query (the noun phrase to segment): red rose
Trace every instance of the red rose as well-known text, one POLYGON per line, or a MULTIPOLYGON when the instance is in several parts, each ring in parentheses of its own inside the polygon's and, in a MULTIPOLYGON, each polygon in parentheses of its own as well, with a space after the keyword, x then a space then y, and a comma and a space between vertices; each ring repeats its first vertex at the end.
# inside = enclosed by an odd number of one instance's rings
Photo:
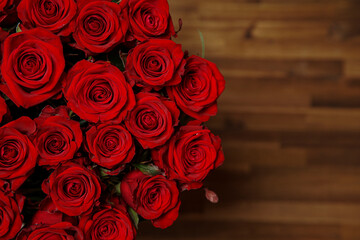
POLYGON ((164 86, 169 86, 178 84, 181 82, 181 78, 184 73, 185 60, 183 59, 184 55, 180 45, 170 40, 153 39, 143 43, 131 50, 127 58, 125 75, 132 86, 136 83, 137 86, 144 87, 156 87, 160 88, 164 86))
POLYGON ((169 180, 162 175, 150 176, 144 174, 137 170, 125 175, 120 185, 122 196, 126 203, 145 219, 152 220, 153 226, 160 228, 166 228, 172 225, 177 218, 180 205, 179 192, 175 181, 169 180))
POLYGON ((38 28, 13 34, 6 38, 4 42, 3 57, 4 61, 2 61, 1 70, 4 82, 0 87, 0 90, 8 96, 16 105, 28 108, 36 105, 52 97, 61 91, 60 79, 65 66, 65 62, 62 50, 62 45, 59 37, 44 29, 38 28))
MULTIPOLYGON (((129 216, 126 211, 126 208, 123 207, 118 205, 113 206, 107 205, 103 206, 102 209, 90 215, 85 216, 81 218, 79 226, 83 231, 87 240, 131 240, 135 239, 136 231, 129 216)), ((116 202, 116 199, 111 200, 116 202)))
POLYGON ((170 138, 174 131, 174 126, 178 126, 180 112, 174 102, 168 100, 156 93, 149 93, 141 92, 136 95, 137 104, 133 110, 129 114, 125 122, 127 128, 137 139, 144 149, 154 148, 163 144, 170 138))
POLYGON ((180 109, 190 116, 201 121, 205 121, 209 120, 210 116, 215 116, 217 112, 217 105, 216 101, 223 91, 225 86, 224 78, 216 66, 216 65, 204 59, 197 56, 192 56, 187 59, 185 69, 185 73, 182 83, 176 86, 168 87, 167 90, 169 97, 175 100, 180 109))
POLYGON ((87 214, 91 212, 94 206, 98 205, 98 203, 101 193, 101 188, 100 181, 94 172, 81 165, 71 162, 69 162, 62 165, 58 166, 48 179, 44 181, 42 188, 45 193, 48 194, 54 203, 58 210, 70 216, 78 216, 82 214, 87 214))
POLYGON ((46 0, 48 1, 40 0, 22 0, 18 6, 17 10, 19 18, 22 22, 21 29, 30 29, 38 27, 46 29, 59 36, 68 36, 74 31, 75 25, 74 21, 77 10, 77 6, 74 0, 46 0))
POLYGON ((76 28, 73 36, 76 42, 75 47, 80 49, 90 55, 102 53, 110 51, 115 46, 120 43, 125 41, 125 38, 129 24, 127 15, 123 8, 123 4, 119 4, 112 2, 104 1, 98 0, 100 1, 91 1, 82 7, 78 15, 76 22, 76 28))
POLYGON ((3 116, 7 114, 8 110, 8 108, 5 101, 1 96, 0 98, 0 123, 2 122, 3 118, 3 116))
MULTIPOLYGON (((52 116, 44 117, 42 112, 39 118, 35 119, 35 121, 37 124, 38 131, 34 139, 34 143, 38 150, 39 154, 39 165, 55 166, 59 163, 68 160, 72 159, 80 147, 82 142, 82 133, 79 122, 70 120, 69 115, 61 112, 59 113, 61 114, 52 116)), ((49 105, 45 108, 51 108, 49 105)), ((45 116, 47 111, 45 110, 45 116)))
POLYGON ((129 11, 130 27, 133 37, 139 41, 143 41, 150 38, 161 38, 170 39, 171 36, 175 35, 175 31, 171 17, 169 13, 169 6, 167 0, 129 0, 128 3, 129 11))
POLYGON ((114 120, 120 122, 123 120, 129 110, 133 108, 135 104, 135 97, 132 88, 126 81, 121 71, 117 68, 109 63, 100 61, 93 63, 83 60, 73 66, 68 73, 66 84, 63 90, 65 97, 68 101, 68 106, 81 118, 88 121, 97 123, 110 120, 114 120))
POLYGON ((101 124, 91 127, 86 133, 86 148, 90 156, 90 160, 102 167, 113 170, 107 174, 116 174, 123 169, 124 165, 132 160, 135 154, 135 147, 133 139, 130 133, 123 127, 119 125, 110 123, 101 124))
POLYGON ((178 180, 182 185, 182 189, 195 189, 202 186, 202 182, 209 172, 222 164, 224 160, 224 156, 222 150, 220 137, 214 135, 205 127, 194 121, 185 126, 182 126, 178 132, 173 136, 167 144, 152 152, 152 156, 155 164, 160 168, 164 170, 169 178, 178 180))
POLYGON ((20 187, 30 174, 33 168, 35 167, 37 158, 37 151, 33 144, 28 137, 36 132, 36 125, 34 121, 27 117, 22 117, 7 124, 0 128, 0 179, 11 184, 10 189, 15 190, 20 187))
POLYGON ((0 191, 0 214, 1 218, 0 225, 0 239, 13 239, 21 229, 23 222, 23 218, 21 212, 23 208, 25 197, 17 194, 15 197, 11 197, 5 194, 4 192, 0 191))
POLYGON ((61 222, 56 224, 48 226, 43 227, 34 225, 22 231, 17 239, 20 240, 43 240, 47 239, 52 240, 84 240, 84 238, 83 234, 78 228, 67 222, 61 222))

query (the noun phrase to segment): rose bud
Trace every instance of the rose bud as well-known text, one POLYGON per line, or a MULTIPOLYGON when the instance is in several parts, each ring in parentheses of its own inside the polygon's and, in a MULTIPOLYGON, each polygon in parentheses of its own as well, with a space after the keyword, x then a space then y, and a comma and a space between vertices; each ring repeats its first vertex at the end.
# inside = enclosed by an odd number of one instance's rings
POLYGON ((81 118, 94 123, 112 120, 117 122, 121 122, 129 111, 135 106, 135 96, 131 87, 126 81, 121 71, 116 67, 106 62, 100 61, 93 63, 83 60, 74 65, 70 70, 63 90, 65 97, 68 101, 68 106, 73 111, 81 118))
POLYGON ((165 86, 170 86, 179 84, 184 73, 185 60, 183 59, 184 55, 180 45, 170 40, 153 39, 145 42, 137 46, 130 51, 126 62, 125 75, 132 86, 135 84, 140 87, 147 87, 159 89, 165 86))
POLYGON ((224 78, 217 68, 215 64, 197 56, 191 56, 186 60, 185 73, 182 81, 179 85, 168 87, 167 92, 170 98, 177 102, 178 107, 188 115, 200 121, 208 121, 211 116, 215 116, 217 112, 217 103, 216 101, 223 91, 225 86, 224 78))
POLYGON ((23 229, 17 238, 17 240, 37 240, 48 239, 75 240, 83 240, 85 239, 82 232, 79 229, 68 222, 60 222, 53 225, 48 226, 34 225, 30 226, 29 228, 23 229))
POLYGON ((36 125, 34 121, 27 117, 22 117, 7 124, 0 128, 0 179, 6 182, 10 183, 10 189, 14 191, 19 188, 28 177, 36 165, 38 153, 32 142, 30 141, 29 136, 33 135, 36 131, 36 125))
POLYGON ((79 225, 83 231, 86 239, 89 240, 131 240, 135 239, 136 231, 134 226, 127 212, 125 207, 117 203, 116 199, 113 199, 110 201, 116 203, 113 206, 108 204, 103 206, 97 211, 90 215, 85 216, 81 218, 79 225))
POLYGON ((98 206, 102 188, 98 176, 92 171, 81 165, 72 162, 68 162, 58 166, 48 179, 43 182, 42 189, 52 200, 58 210, 70 216, 78 216, 82 214, 87 214, 91 212, 94 206, 98 206))
POLYGON ((6 194, 0 190, 0 211, 1 215, 0 228, 0 239, 13 239, 17 235, 21 228, 23 223, 23 218, 21 214, 23 208, 25 197, 21 196, 23 195, 16 194, 16 196, 12 197, 6 194))
POLYGON ((168 179, 161 175, 151 176, 143 174, 140 170, 135 170, 126 175, 120 185, 122 196, 126 203, 145 219, 151 220, 153 225, 158 228, 166 228, 172 225, 177 218, 180 205, 179 192, 176 182, 168 179))
POLYGON ((17 11, 18 11, 18 15, 22 23, 21 28, 22 30, 35 28, 37 27, 46 29, 59 36, 68 36, 74 31, 75 27, 75 16, 77 12, 77 6, 75 0, 50 0, 46 1, 40 0, 22 0, 18 6, 17 11))
POLYGON ((135 147, 133 139, 131 135, 125 128, 120 125, 109 123, 92 126, 86 133, 86 148, 90 156, 90 160, 98 165, 111 170, 108 174, 116 174, 124 168, 125 164, 130 162, 133 158, 135 154, 135 147))
POLYGON ((12 100, 17 106, 21 106, 27 108, 34 106, 47 100, 59 93, 61 90, 60 80, 65 66, 65 62, 63 54, 63 48, 59 37, 44 29, 37 28, 30 30, 12 34, 5 39, 3 46, 3 58, 7 61, 2 61, 1 70, 3 82, 0 86, 0 90, 12 100))
POLYGON ((156 93, 151 93, 141 92, 136 94, 137 104, 133 110, 129 114, 125 121, 125 124, 127 128, 136 138, 144 149, 153 148, 162 145, 170 138, 174 131, 174 126, 178 126, 180 112, 174 102, 170 101, 156 93))
POLYGON ((66 111, 58 111, 59 113, 52 116, 47 116, 46 109, 51 108, 50 106, 47 106, 44 112, 40 114, 39 118, 35 119, 37 126, 38 130, 34 139, 34 143, 38 150, 39 154, 39 165, 54 166, 61 162, 72 159, 80 147, 82 142, 82 133, 79 122, 70 120, 69 115, 66 111))
POLYGON ((169 39, 175 35, 175 31, 171 17, 169 13, 169 6, 167 0, 129 0, 128 2, 130 25, 130 29, 133 37, 138 40, 141 41, 152 38, 160 38, 169 39))
POLYGON ((159 168, 164 170, 168 178, 178 180, 182 185, 182 190, 187 190, 199 188, 202 186, 202 182, 210 171, 220 166, 224 160, 224 156, 221 145, 221 139, 210 132, 210 130, 203 126, 202 127, 198 121, 194 121, 185 126, 182 126, 178 132, 171 138, 167 144, 157 149, 152 151, 152 155, 154 162, 159 168))
POLYGON ((110 1, 98 0, 100 1, 90 1, 86 4, 80 4, 81 8, 76 21, 76 27, 73 36, 76 42, 75 47, 84 51, 86 54, 91 55, 107 52, 120 43, 124 42, 129 25, 127 13, 124 9, 124 0, 118 4, 110 1))

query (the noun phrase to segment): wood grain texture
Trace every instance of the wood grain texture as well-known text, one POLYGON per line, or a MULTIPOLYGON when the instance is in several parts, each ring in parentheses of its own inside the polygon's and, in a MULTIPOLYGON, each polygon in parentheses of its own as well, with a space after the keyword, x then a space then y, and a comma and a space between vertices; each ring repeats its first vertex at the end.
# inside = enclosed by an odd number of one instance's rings
POLYGON ((226 89, 219 101, 219 114, 208 122, 208 126, 222 137, 226 160, 224 165, 206 179, 206 186, 217 192, 221 202, 216 205, 206 202, 202 190, 183 193, 181 216, 173 226, 165 230, 154 229, 150 223, 141 223, 138 238, 143 240, 158 239, 205 240, 226 239, 261 240, 360 240, 360 13, 360 1, 354 0, 169 0, 172 15, 176 26, 178 18, 182 18, 183 28, 176 41, 192 54, 201 55, 200 30, 205 38, 206 58, 218 64, 227 81, 226 89))

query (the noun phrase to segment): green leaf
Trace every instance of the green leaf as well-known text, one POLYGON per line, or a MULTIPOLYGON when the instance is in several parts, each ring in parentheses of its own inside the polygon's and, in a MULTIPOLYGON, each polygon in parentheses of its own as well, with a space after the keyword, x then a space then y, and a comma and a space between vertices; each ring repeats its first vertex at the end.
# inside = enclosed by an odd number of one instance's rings
POLYGON ((80 120, 79 124, 80 122, 80 126, 85 126, 88 122, 85 120, 80 120))
POLYGON ((18 23, 16 27, 16 33, 22 32, 22 31, 20 27, 20 23, 18 23))
POLYGON ((110 176, 106 173, 110 170, 100 167, 99 169, 100 171, 100 176, 103 177, 108 177, 110 176))
POLYGON ((121 194, 121 189, 120 188, 121 182, 119 182, 119 183, 115 185, 114 190, 115 188, 115 193, 120 196, 121 194))
POLYGON ((76 116, 76 114, 71 110, 70 109, 69 116, 71 118, 77 117, 76 116))
POLYGON ((160 170, 156 165, 152 164, 146 164, 148 165, 140 164, 133 164, 134 168, 135 167, 143 173, 147 175, 153 176, 158 175, 162 172, 160 170))
POLYGON ((133 209, 129 207, 128 210, 130 216, 136 228, 137 229, 138 229, 139 219, 139 217, 136 211, 133 209))
POLYGON ((91 56, 90 55, 87 59, 87 61, 92 62, 94 62, 95 61, 93 57, 91 56))

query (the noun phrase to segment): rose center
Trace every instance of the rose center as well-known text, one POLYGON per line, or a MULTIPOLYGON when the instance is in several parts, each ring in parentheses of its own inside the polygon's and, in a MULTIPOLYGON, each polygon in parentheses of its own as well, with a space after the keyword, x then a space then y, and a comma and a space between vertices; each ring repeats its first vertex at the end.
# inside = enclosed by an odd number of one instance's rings
POLYGON ((114 151, 119 144, 118 138, 117 138, 114 136, 109 136, 107 137, 106 137, 104 142, 105 142, 106 149, 109 151, 114 151))
POLYGON ((168 66, 167 61, 163 59, 160 55, 154 54, 147 56, 143 61, 142 63, 145 74, 151 77, 158 77, 168 70, 167 67, 168 66))
POLYGON ((96 83, 96 81, 91 85, 93 85, 88 93, 88 98, 94 102, 94 103, 98 103, 105 104, 111 102, 113 94, 113 93, 109 84, 110 83, 104 82, 102 82, 96 83))
POLYGON ((84 28, 87 33, 92 36, 98 36, 102 35, 105 31, 106 25, 106 21, 101 15, 95 14, 87 17, 84 22, 84 28))
POLYGON ((36 53, 27 53, 23 55, 19 59, 18 65, 21 72, 24 76, 33 75, 37 73, 40 69, 41 66, 43 62, 43 59, 36 53))
POLYGON ((39 12, 40 10, 41 15, 48 17, 53 17, 57 15, 59 11, 59 6, 57 4, 52 1, 47 0, 45 1, 40 1, 39 12))
POLYGON ((191 77, 193 76, 189 75, 185 82, 185 88, 186 92, 190 94, 191 95, 198 95, 201 91, 202 93, 203 85, 201 81, 201 80, 196 77, 191 77))
POLYGON ((159 17, 155 14, 150 11, 144 11, 142 14, 142 20, 145 27, 149 29, 156 29, 158 27, 159 17))
POLYGON ((143 113, 142 113, 140 118, 138 118, 138 125, 142 127, 143 129, 148 130, 152 130, 157 128, 158 124, 158 117, 156 113, 152 111, 147 111, 143 113))
POLYGON ((70 197, 78 198, 84 194, 84 190, 83 185, 80 180, 75 179, 71 179, 73 180, 69 180, 64 186, 64 192, 70 197))
POLYGON ((54 133, 47 138, 45 144, 46 151, 51 154, 59 154, 63 152, 66 144, 61 133, 54 133))
POLYGON ((114 239, 109 237, 114 237, 112 236, 116 235, 116 228, 113 221, 105 221, 98 227, 97 231, 99 239, 114 239))
POLYGON ((17 158, 19 155, 19 151, 20 145, 19 143, 15 141, 10 140, 8 141, 7 141, 1 146, 0 151, 0 157, 1 165, 4 166, 11 166, 16 162, 17 158))

